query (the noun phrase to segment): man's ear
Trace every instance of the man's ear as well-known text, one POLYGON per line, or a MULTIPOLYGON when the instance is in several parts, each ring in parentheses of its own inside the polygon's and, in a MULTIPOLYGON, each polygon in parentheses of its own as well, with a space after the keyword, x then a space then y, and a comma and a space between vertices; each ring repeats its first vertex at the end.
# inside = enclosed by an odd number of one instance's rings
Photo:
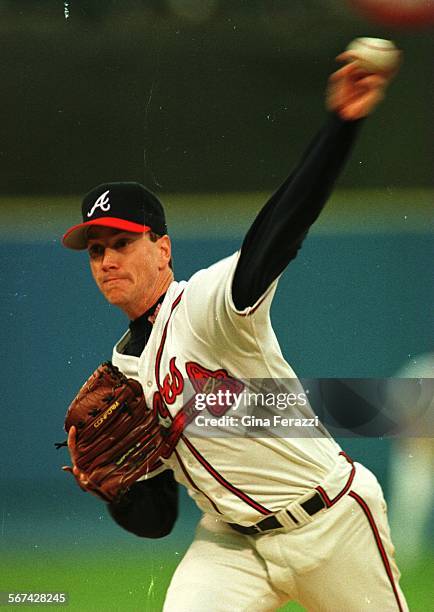
POLYGON ((164 235, 158 240, 158 244, 160 257, 160 261, 161 269, 167 266, 171 259, 171 241, 168 235, 164 235))

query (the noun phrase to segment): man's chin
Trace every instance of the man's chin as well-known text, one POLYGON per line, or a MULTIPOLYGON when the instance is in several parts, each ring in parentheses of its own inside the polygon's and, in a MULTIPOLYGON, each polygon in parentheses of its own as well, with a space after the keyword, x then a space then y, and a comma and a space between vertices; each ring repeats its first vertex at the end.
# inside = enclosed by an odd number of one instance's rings
POLYGON ((122 308, 123 306, 127 301, 125 295, 118 291, 113 290, 111 291, 102 292, 106 300, 112 305, 122 308))

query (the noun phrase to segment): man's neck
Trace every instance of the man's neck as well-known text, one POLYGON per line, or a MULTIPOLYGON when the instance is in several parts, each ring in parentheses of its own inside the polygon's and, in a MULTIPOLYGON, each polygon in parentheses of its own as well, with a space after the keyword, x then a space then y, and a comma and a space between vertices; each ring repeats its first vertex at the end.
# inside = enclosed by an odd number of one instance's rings
POLYGON ((149 293, 141 304, 136 307, 123 309, 128 318, 133 321, 138 318, 152 308, 158 301, 163 294, 165 294, 168 288, 174 279, 173 271, 168 267, 166 271, 165 269, 158 278, 154 286, 153 291, 149 293))

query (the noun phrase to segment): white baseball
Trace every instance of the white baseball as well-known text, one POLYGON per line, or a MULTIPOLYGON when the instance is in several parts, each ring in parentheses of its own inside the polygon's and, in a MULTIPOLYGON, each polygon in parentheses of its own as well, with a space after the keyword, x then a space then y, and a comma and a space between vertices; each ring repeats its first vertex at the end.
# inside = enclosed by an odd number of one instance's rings
POLYGON ((378 38, 361 37, 354 40, 349 44, 346 50, 352 53, 359 67, 369 72, 381 72, 386 73, 393 72, 399 66, 401 52, 392 41, 378 38))

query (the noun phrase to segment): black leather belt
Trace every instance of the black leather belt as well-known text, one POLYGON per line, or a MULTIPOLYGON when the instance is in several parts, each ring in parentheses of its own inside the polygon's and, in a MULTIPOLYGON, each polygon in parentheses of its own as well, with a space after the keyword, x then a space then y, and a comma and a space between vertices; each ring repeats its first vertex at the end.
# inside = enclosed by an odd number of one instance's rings
MULTIPOLYGON (((270 530, 282 528, 283 526, 274 514, 262 520, 258 523, 250 526, 244 526, 232 523, 228 523, 234 530, 245 535, 253 535, 270 531, 270 530)), ((326 505, 321 495, 317 492, 310 498, 299 505, 311 516, 326 507, 326 505)), ((284 510, 295 524, 300 523, 293 514, 288 510, 284 510)))

